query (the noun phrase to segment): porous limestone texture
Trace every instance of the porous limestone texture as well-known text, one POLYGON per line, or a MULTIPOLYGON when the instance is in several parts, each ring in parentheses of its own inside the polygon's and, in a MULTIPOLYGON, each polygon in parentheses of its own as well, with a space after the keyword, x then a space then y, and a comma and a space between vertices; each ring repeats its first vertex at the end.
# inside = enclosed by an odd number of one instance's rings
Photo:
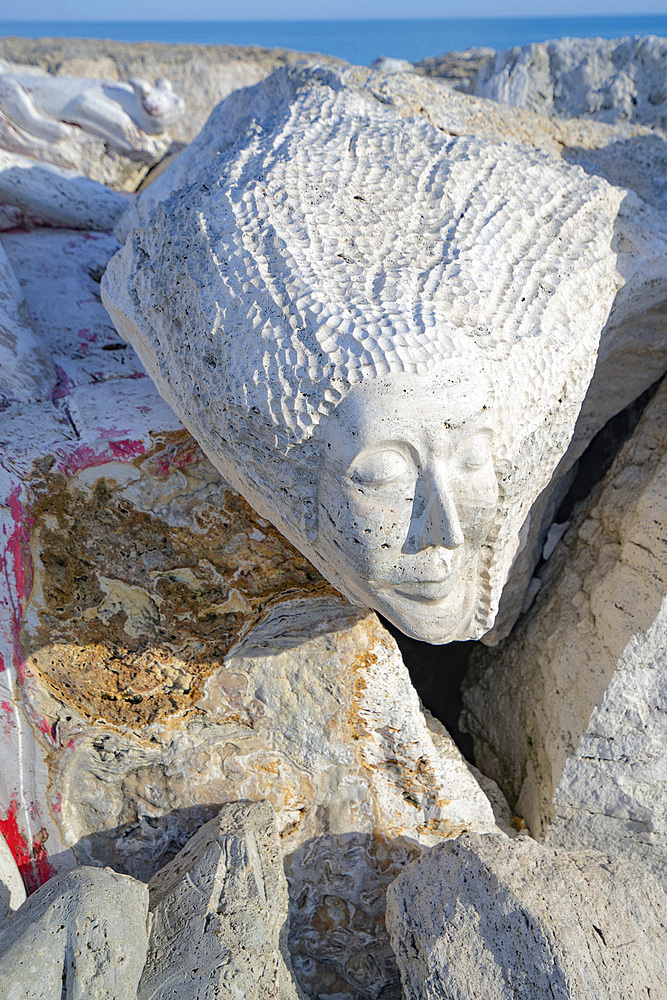
POLYGON ((594 369, 599 338, 621 283, 613 234, 624 193, 598 178, 522 147, 446 135, 424 119, 406 118, 346 84, 338 70, 281 70, 253 93, 234 95, 212 115, 198 142, 198 170, 128 240, 106 271, 101 294, 118 330, 133 344, 157 387, 226 478, 353 602, 377 609, 409 635, 435 643, 482 636, 492 625, 526 517, 567 448, 594 369))
MULTIPOLYGON (((198 134, 215 105, 235 90, 253 85, 272 73, 279 66, 302 61, 308 57, 306 53, 276 48, 268 49, 252 46, 141 43, 79 38, 32 38, 4 37, 0 39, 0 58, 10 63, 30 65, 55 76, 77 76, 123 81, 138 77, 147 79, 166 78, 171 81, 175 93, 183 99, 187 111, 170 127, 170 134, 174 141, 188 143, 198 134)), ((317 54, 318 62, 342 65, 342 60, 317 54)))
POLYGON ((173 90, 169 81, 161 78, 153 85, 142 78, 132 78, 129 82, 71 76, 54 76, 34 66, 18 65, 0 58, 0 148, 75 170, 99 181, 133 189, 150 166, 159 161, 172 143, 168 131, 184 111, 183 101, 173 90))
POLYGON ((498 781, 515 811, 525 819, 534 835, 551 845, 569 848, 595 847, 641 863, 663 881, 667 870, 667 537, 665 521, 667 486, 667 385, 663 384, 602 484, 580 508, 547 565, 542 589, 529 613, 518 624, 508 640, 494 650, 476 652, 464 692, 464 724, 473 735, 477 764, 498 781))
POLYGON ((287 942, 288 896, 274 811, 267 801, 228 804, 192 837, 178 855, 151 879, 149 886, 151 922, 147 960, 138 991, 138 1000, 199 1000, 261 997, 270 1000, 297 1000, 304 997, 293 979, 287 942))
POLYGON ((147 945, 148 890, 145 884, 107 869, 81 868, 54 878, 26 900, 20 908, 0 925, 0 982, 6 1000, 41 1000, 58 998, 96 1000, 136 1000, 137 988, 146 957, 147 945))
POLYGON ((295 970, 308 992, 354 998, 399 997, 398 972, 384 927, 384 888, 423 847, 467 830, 495 830, 490 803, 449 737, 431 733, 395 644, 374 615, 350 607, 293 547, 221 478, 146 377, 135 354, 116 334, 99 300, 99 277, 118 244, 107 234, 42 229, 1 237, 40 337, 56 365, 55 383, 44 398, 13 401, 2 414, 0 599, 0 753, 7 766, 0 774, 0 825, 31 887, 74 863, 108 865, 147 880, 227 801, 268 799, 275 808, 290 893, 291 946, 295 970))
POLYGON ((512 48, 491 55, 478 69, 469 87, 470 92, 516 107, 527 108, 543 114, 566 116, 590 116, 602 122, 631 121, 667 129, 667 38, 649 35, 612 39, 590 38, 564 38, 512 48))
POLYGON ((0 833, 0 923, 23 903, 26 897, 25 887, 15 860, 4 838, 0 833))
POLYGON ((401 973, 405 1000, 534 1000, 551 997, 561 1000, 646 1000, 667 995, 667 895, 647 873, 626 862, 596 851, 570 853, 546 849, 525 835, 512 841, 502 836, 466 835, 449 844, 437 846, 408 867, 388 890, 387 920, 401 973))
MULTIPOLYGON (((110 231, 128 206, 128 199, 119 193, 74 171, 38 163, 29 158, 0 149, 0 203, 20 210, 23 218, 46 225, 97 231, 110 231)), ((8 216, 0 221, 0 229, 14 229, 23 220, 8 216)))

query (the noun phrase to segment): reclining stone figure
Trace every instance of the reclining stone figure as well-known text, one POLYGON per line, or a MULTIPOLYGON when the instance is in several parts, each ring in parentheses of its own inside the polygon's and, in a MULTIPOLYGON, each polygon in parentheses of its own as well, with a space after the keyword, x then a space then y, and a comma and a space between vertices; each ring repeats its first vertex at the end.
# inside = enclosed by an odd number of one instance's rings
POLYGON ((174 93, 168 80, 158 79, 154 85, 143 79, 132 79, 126 82, 77 77, 55 76, 40 72, 32 67, 18 67, 0 61, 0 146, 20 152, 27 152, 36 144, 76 141, 82 134, 97 136, 123 152, 143 151, 147 144, 146 137, 161 135, 178 120, 183 110, 183 101, 174 93))
POLYGON ((622 191, 532 149, 445 134, 422 119, 408 119, 342 86, 333 71, 275 74, 273 98, 248 110, 231 98, 211 118, 198 142, 200 158, 183 185, 132 234, 105 274, 102 297, 119 331, 133 343, 160 391, 225 476, 353 602, 374 607, 409 635, 435 643, 479 637, 491 628, 526 517, 566 449, 595 364, 598 342, 619 284, 612 241, 622 191))

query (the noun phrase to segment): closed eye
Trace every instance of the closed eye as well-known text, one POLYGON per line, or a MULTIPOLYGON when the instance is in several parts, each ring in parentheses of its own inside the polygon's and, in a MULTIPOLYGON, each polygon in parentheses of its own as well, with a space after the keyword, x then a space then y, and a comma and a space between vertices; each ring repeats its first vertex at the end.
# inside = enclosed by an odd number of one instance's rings
POLYGON ((411 470, 411 461, 405 453, 397 449, 384 447, 363 452, 355 459, 350 472, 350 477, 352 481, 359 484, 379 487, 400 479, 406 476, 411 470))
POLYGON ((476 432, 467 437, 459 446, 456 453, 457 462, 462 469, 474 472, 485 466, 492 458, 492 436, 490 431, 485 430, 476 432))

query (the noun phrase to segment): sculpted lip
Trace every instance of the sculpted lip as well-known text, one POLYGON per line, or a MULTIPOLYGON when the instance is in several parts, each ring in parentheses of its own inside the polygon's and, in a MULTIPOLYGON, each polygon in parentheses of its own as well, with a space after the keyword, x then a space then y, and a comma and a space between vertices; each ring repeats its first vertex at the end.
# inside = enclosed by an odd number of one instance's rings
POLYGON ((442 600, 450 594, 457 581, 458 575, 452 574, 439 580, 417 580, 410 582, 403 582, 391 585, 392 589, 396 592, 411 599, 426 603, 435 603, 442 600))

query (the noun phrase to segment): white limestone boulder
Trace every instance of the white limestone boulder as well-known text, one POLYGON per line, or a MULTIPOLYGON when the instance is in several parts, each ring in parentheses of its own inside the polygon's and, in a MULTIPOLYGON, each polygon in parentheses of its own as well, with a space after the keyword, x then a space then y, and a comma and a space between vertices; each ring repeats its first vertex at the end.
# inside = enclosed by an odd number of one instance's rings
POLYGON ((149 884, 151 922, 146 964, 138 990, 138 1000, 206 1000, 210 997, 261 997, 270 1000, 300 1000, 304 996, 294 982, 287 943, 288 917, 288 895, 274 811, 268 802, 229 803, 188 841, 180 853, 152 878, 149 884))
POLYGON ((25 887, 15 860, 5 839, 0 833, 0 923, 23 903, 26 897, 25 887))
POLYGON ((545 849, 526 836, 511 840, 500 836, 467 835, 427 852, 407 869, 388 889, 387 919, 402 978, 405 1000, 466 1000, 471 997, 495 1000, 534 1000, 553 996, 567 1000, 612 1000, 661 997, 667 992, 667 896, 650 875, 626 862, 596 851, 570 853, 545 849))
POLYGON ((247 95, 233 95, 208 124, 189 156, 171 167, 188 179, 130 238, 106 271, 102 296, 119 332, 133 343, 158 388, 226 478, 354 603, 373 607, 410 635, 437 643, 482 636, 492 625, 526 516, 566 451, 595 366, 599 339, 622 281, 613 235, 625 193, 537 151, 465 137, 451 138, 424 119, 405 118, 331 70, 282 71, 247 95), (340 166, 341 142, 349 150, 340 166))
POLYGON ((42 1000, 47 997, 85 998, 91 1000, 136 1000, 137 988, 146 957, 147 947, 148 889, 143 883, 107 869, 81 868, 54 878, 26 900, 19 909, 0 926, 0 980, 6 1000, 42 1000))
MULTIPOLYGON (((29 158, 0 149, 0 203, 20 210, 24 219, 37 220, 44 225, 98 231, 111 231, 121 215, 128 207, 128 198, 113 190, 72 170, 39 163, 29 158)), ((4 223, 0 220, 0 229, 13 229, 23 220, 10 216, 4 223)))
POLYGON ((516 107, 526 108, 545 114, 575 117, 590 116, 604 122, 632 121, 665 129, 667 125, 667 89, 665 71, 667 60, 667 38, 649 35, 612 39, 590 38, 564 38, 512 48, 496 53, 480 66, 470 85, 470 92, 516 107))
POLYGON ((588 502, 584 502, 546 566, 543 585, 530 612, 497 649, 477 652, 464 692, 464 724, 474 736, 477 764, 499 782, 516 813, 525 819, 533 834, 550 845, 570 849, 594 847, 636 861, 664 880, 667 869, 667 721, 665 695, 667 688, 667 551, 665 547, 665 497, 667 493, 667 387, 663 384, 605 479, 588 502))

